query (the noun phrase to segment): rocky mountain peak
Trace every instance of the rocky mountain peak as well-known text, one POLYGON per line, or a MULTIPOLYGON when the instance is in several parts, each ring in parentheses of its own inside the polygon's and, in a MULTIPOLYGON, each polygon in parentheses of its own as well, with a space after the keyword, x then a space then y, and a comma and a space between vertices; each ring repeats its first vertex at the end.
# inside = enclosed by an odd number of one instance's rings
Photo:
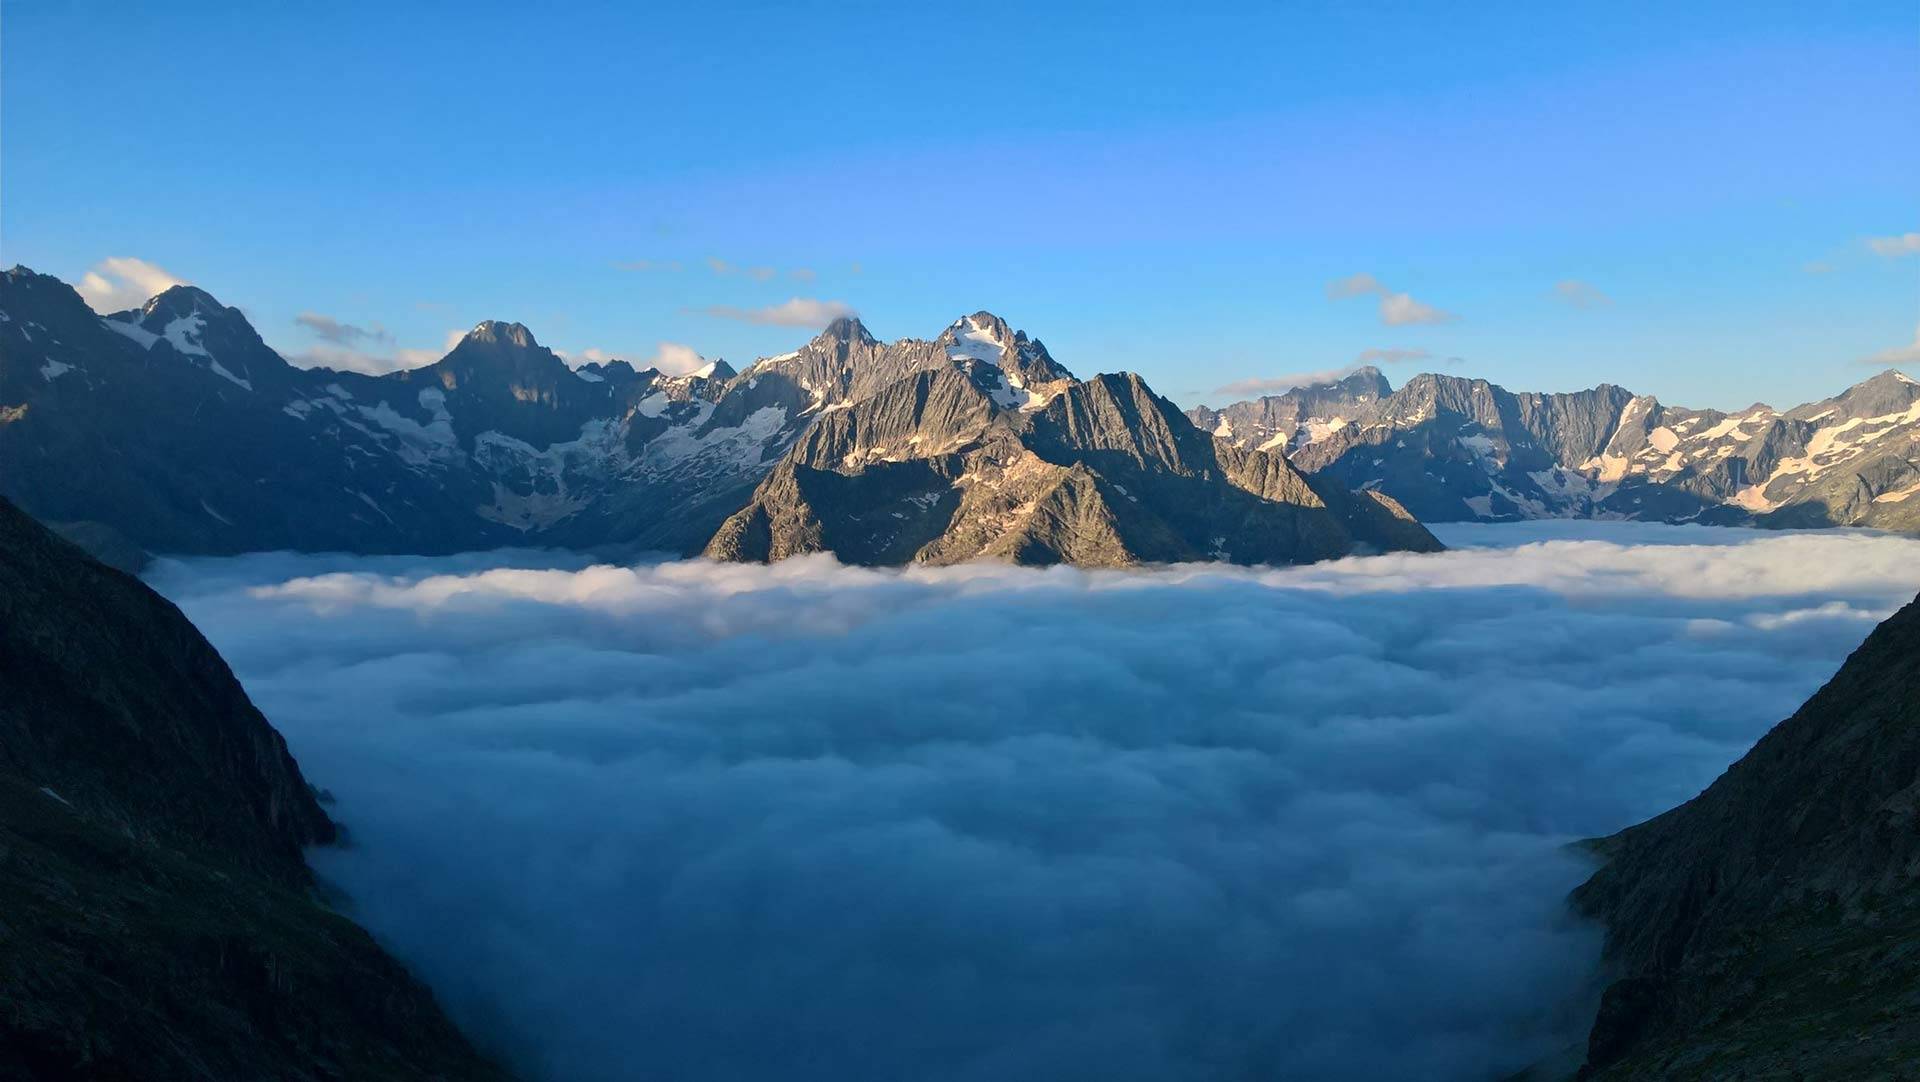
POLYGON ((831 349, 838 345, 857 343, 873 346, 879 342, 868 330, 857 316, 849 315, 835 318, 811 341, 810 345, 831 349))
POLYGON ((1384 397, 1392 393, 1392 386, 1379 367, 1368 365, 1359 368, 1333 385, 1351 394, 1366 394, 1378 397, 1384 397))
POLYGON ((510 346, 520 349, 531 350, 540 348, 531 331, 521 323, 492 320, 485 320, 475 326, 463 339, 463 343, 468 342, 510 346))
POLYGON ((1844 419, 1880 417, 1903 412, 1920 400, 1920 384, 1898 371, 1889 369, 1851 387, 1834 400, 1844 413, 1844 419))
POLYGON ((257 338, 244 315, 239 309, 226 306, 205 290, 192 285, 175 285, 152 297, 140 308, 109 317, 137 325, 157 334, 168 335, 167 328, 182 320, 195 321, 194 338, 206 325, 218 325, 230 330, 245 328, 247 334, 257 338))

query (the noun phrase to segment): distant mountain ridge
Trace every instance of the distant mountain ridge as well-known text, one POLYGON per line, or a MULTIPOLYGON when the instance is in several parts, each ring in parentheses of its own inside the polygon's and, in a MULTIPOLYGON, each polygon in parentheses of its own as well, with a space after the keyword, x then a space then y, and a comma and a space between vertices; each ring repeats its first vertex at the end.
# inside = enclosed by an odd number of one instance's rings
POLYGON ((1494 521, 1550 517, 1585 517, 1786 527, 1865 526, 1908 532, 1920 531, 1920 383, 1890 369, 1829 399, 1781 411, 1759 404, 1733 414, 1673 407, 1609 384, 1570 394, 1517 393, 1479 379, 1422 373, 1394 391, 1377 369, 1365 368, 1344 379, 1214 409, 1202 406, 1187 412, 1197 426, 1237 445, 1285 452, 1303 472, 1349 488, 1377 490, 1393 497, 1424 521, 1494 521))
POLYGON ((1128 563, 1189 558, 1291 563, 1360 551, 1439 547, 1393 500, 1302 479, 1282 457, 1219 446, 1134 376, 1077 380, 1041 343, 986 311, 959 318, 933 338, 880 342, 854 317, 839 319, 795 351, 759 360, 738 374, 719 361, 694 375, 672 376, 617 361, 571 367, 519 323, 483 321, 434 364, 381 376, 293 367, 266 346, 241 313, 196 287, 174 286, 139 309, 98 317, 66 283, 18 267, 0 279, 0 492, 98 551, 228 553, 267 549, 442 552, 531 544, 592 550, 702 552, 728 559, 768 559, 819 550, 869 564, 998 557, 1019 562, 1128 563))

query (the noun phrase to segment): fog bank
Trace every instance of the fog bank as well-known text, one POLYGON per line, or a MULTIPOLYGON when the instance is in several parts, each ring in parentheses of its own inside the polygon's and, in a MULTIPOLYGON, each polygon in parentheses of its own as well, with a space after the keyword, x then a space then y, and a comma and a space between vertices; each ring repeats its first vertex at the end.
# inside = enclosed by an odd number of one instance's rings
POLYGON ((882 573, 809 558, 767 567, 682 562, 612 568, 549 552, 359 559, 278 554, 160 563, 150 576, 218 645, 353 835, 353 847, 312 853, 315 865, 473 1031, 487 1030, 535 1078, 898 1079, 1486 1078, 1579 1038, 1598 935, 1565 919, 1563 897, 1586 873, 1562 843, 1623 827, 1693 795, 1827 677, 1875 623, 1920 589, 1920 541, 1860 534, 1790 534, 1590 524, 1439 530, 1457 551, 1261 571, 1196 565, 1137 573, 973 567, 882 573))

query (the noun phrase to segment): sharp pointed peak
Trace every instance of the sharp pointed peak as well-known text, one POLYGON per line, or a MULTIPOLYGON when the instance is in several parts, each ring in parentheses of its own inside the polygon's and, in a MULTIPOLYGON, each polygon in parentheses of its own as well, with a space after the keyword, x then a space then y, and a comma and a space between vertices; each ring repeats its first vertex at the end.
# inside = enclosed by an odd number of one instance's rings
POLYGON ((814 341, 831 343, 860 341, 871 344, 878 341, 865 326, 857 315, 849 314, 836 317, 815 337, 814 341))
POLYGON ((207 291, 199 287, 184 283, 171 286, 152 297, 138 310, 140 319, 159 313, 178 316, 199 312, 203 314, 217 314, 227 312, 229 308, 207 291))

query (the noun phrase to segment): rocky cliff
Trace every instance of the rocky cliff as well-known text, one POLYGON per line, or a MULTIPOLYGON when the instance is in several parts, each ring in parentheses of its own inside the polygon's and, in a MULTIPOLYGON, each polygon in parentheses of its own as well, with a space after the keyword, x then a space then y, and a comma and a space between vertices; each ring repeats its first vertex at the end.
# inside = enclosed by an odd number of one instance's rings
POLYGON ((301 847, 334 841, 336 832, 284 745, 212 648, 174 607, 130 576, 95 562, 0 499, 0 907, 0 1077, 12 1079, 492 1079, 504 1077, 456 1032, 425 989, 353 923, 318 900, 301 847))
POLYGON ((1911 1079, 1920 1060, 1920 600, 1883 623, 1820 691, 1695 799, 1639 826, 1591 844, 1606 863, 1573 897, 1578 909, 1606 922, 1607 963, 1613 976, 1591 1035, 1586 1076, 1598 1079, 1911 1079))

